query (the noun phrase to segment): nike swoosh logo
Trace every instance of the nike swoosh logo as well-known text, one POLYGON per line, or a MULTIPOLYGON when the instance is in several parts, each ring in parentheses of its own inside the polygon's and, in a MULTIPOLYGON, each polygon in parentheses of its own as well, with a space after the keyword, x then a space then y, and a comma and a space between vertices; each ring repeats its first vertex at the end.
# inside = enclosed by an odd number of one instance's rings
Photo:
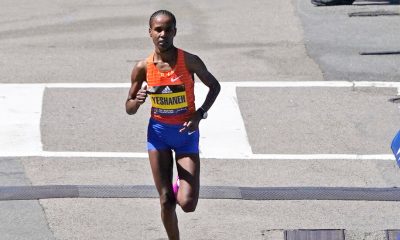
POLYGON ((191 135, 197 131, 191 131, 193 132, 188 132, 188 135, 191 135))
POLYGON ((181 75, 175 78, 171 78, 171 82, 174 82, 178 80, 183 76, 181 75))
POLYGON ((400 147, 399 149, 396 155, 399 155, 400 153, 400 147))

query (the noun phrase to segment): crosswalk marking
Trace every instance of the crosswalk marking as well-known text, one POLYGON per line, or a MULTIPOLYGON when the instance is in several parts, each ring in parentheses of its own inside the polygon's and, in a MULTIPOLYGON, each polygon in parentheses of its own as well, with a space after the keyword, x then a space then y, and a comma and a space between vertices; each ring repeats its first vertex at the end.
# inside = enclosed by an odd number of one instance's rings
MULTIPOLYGON (((254 154, 252 153, 248 155, 231 155, 227 158, 224 154, 214 155, 204 155, 203 153, 199 153, 201 158, 221 159, 242 160, 289 160, 302 160, 306 161, 311 160, 366 160, 392 161, 395 160, 394 156, 390 154, 360 155, 356 154, 254 154)), ((50 157, 61 157, 90 158, 147 158, 148 156, 147 152, 62 152, 42 151, 37 154, 31 155, 27 155, 24 153, 17 153, 13 155, 2 155, 0 152, 0 157, 22 157, 27 156, 50 157)))
MULTIPOLYGON (((385 154, 370 155, 344 154, 302 154, 298 155, 278 154, 253 154, 249 142, 237 100, 236 93, 236 87, 362 87, 397 88, 400 96, 400 82, 360 82, 338 81, 286 81, 284 82, 221 82, 222 90, 216 103, 210 111, 209 118, 201 123, 201 157, 206 158, 230 159, 340 159, 361 160, 365 159, 388 160, 394 160, 393 156, 385 154)), ((38 84, 0 84, 0 156, 11 156, 76 157, 146 157, 147 153, 83 152, 53 152, 43 151, 40 130, 40 121, 44 89, 49 88, 128 88, 130 83, 42 83, 38 84)), ((200 83, 196 88, 196 105, 200 106, 207 92, 207 88, 200 83)))
POLYGON ((25 155, 34 155, 39 153, 42 151, 42 147, 40 129, 40 121, 42 105, 42 100, 44 89, 44 87, 40 85, 36 86, 27 86, 21 85, 17 86, 13 85, 6 85, 2 84, 0 88, 0 149, 1 155, 17 155, 21 153, 25 155))
MULTIPOLYGON (((210 110, 208 119, 200 123, 201 132, 200 150, 203 157, 208 158, 218 157, 219 158, 233 158, 237 157, 242 158, 248 158, 252 153, 251 147, 247 135, 243 119, 239 107, 236 95, 236 87, 232 85, 223 85, 218 99, 210 110)), ((203 102, 208 90, 206 87, 196 87, 196 96, 203 96, 201 97, 196 97, 196 106, 200 107, 203 102)))
MULTIPOLYGON (((263 81, 265 82, 257 81, 244 81, 240 82, 221 82, 222 89, 227 86, 244 87, 290 87, 288 88, 297 87, 364 87, 389 88, 397 88, 400 92, 400 82, 391 82, 369 81, 263 81)), ((16 83, 0 83, 0 86, 17 87, 32 87, 55 88, 126 88, 130 87, 130 83, 26 83, 22 84, 16 83)), ((202 83, 197 83, 196 88, 200 86, 202 83)))

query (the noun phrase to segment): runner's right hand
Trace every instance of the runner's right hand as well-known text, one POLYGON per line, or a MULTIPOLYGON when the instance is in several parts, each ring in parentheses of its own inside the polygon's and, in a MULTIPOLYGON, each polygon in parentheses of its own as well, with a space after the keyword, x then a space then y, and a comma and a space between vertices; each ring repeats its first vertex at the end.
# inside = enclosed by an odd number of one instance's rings
POLYGON ((143 104, 145 101, 147 97, 147 85, 146 85, 140 89, 137 93, 136 95, 136 99, 139 104, 143 104))

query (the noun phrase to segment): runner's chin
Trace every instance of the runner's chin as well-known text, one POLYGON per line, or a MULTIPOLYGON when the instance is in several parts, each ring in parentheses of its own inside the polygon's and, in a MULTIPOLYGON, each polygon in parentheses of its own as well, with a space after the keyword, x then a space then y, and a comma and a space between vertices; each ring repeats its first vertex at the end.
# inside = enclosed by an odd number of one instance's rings
POLYGON ((168 42, 164 41, 160 41, 159 43, 158 41, 158 46, 164 48, 168 47, 168 42))
POLYGON ((172 45, 168 42, 164 41, 162 42, 158 42, 158 48, 162 51, 166 51, 170 49, 171 49, 172 45))

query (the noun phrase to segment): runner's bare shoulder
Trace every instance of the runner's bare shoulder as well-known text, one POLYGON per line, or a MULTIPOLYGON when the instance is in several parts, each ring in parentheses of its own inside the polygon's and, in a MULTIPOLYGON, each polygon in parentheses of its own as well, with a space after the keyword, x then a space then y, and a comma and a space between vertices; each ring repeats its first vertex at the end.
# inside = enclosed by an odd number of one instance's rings
POLYGON ((196 55, 185 51, 184 53, 185 63, 187 68, 192 74, 197 72, 201 69, 205 68, 205 66, 202 60, 196 55))
POLYGON ((140 82, 142 82, 146 80, 147 63, 146 60, 142 60, 137 62, 132 71, 131 78, 132 82, 142 81, 140 82))
POLYGON ((145 60, 141 60, 137 62, 134 67, 134 71, 136 69, 139 71, 146 71, 147 67, 147 61, 145 60))

